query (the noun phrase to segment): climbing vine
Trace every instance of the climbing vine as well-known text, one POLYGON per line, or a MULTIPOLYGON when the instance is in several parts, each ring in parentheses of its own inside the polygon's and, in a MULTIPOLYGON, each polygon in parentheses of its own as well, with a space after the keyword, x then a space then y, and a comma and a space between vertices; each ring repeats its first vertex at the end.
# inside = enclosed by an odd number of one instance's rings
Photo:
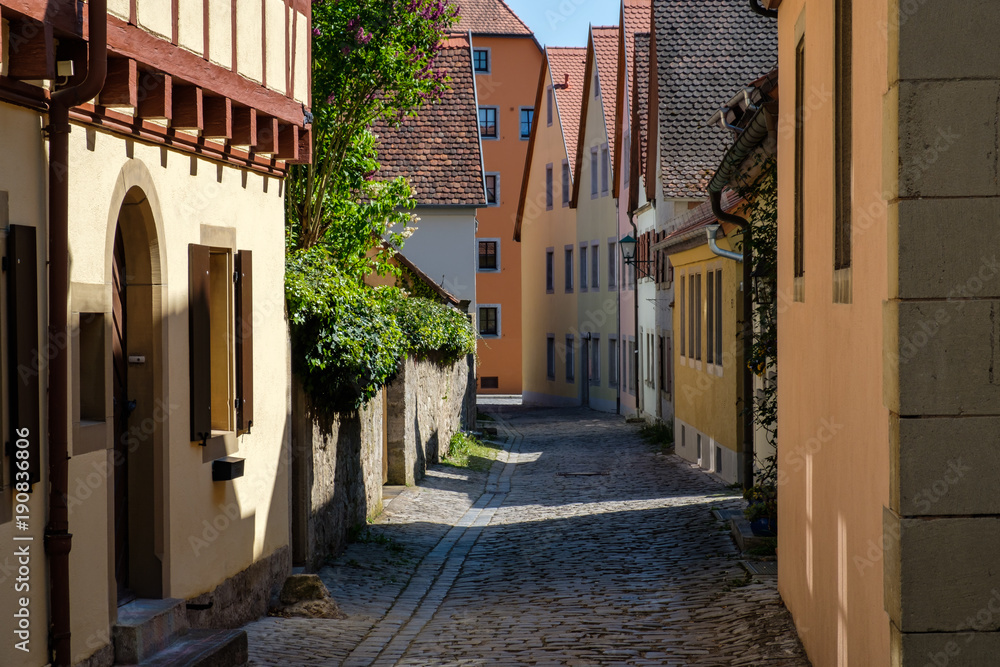
MULTIPOLYGON (((776 447, 777 439, 777 179, 776 160, 772 157, 758 157, 753 169, 748 171, 750 177, 740 186, 740 193, 747 202, 746 216, 751 226, 749 245, 751 258, 753 307, 753 329, 749 367, 763 382, 754 404, 754 425, 762 431, 770 444, 776 447)), ((773 455, 757 461, 760 471, 753 500, 763 500, 758 496, 765 495, 764 502, 776 499, 777 473, 777 458, 773 455)))

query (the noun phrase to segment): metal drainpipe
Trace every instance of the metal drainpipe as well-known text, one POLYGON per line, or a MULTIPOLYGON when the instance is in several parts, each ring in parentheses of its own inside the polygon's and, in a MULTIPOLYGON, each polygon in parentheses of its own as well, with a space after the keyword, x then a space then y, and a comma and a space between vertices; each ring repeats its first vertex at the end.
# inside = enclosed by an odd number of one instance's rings
POLYGON ((54 92, 51 96, 47 130, 49 139, 48 203, 49 207, 49 337, 56 342, 48 362, 48 388, 47 423, 49 443, 49 519, 44 538, 45 549, 49 557, 50 579, 50 648, 54 653, 53 664, 59 667, 72 665, 71 644, 69 554, 72 542, 68 524, 68 400, 69 370, 65 346, 57 343, 68 340, 69 272, 68 229, 69 109, 95 97, 103 88, 107 71, 107 0, 91 0, 88 4, 88 39, 89 53, 87 74, 80 84, 54 92))
MULTIPOLYGON (((633 354, 633 361, 636 366, 635 380, 636 402, 636 416, 642 418, 642 396, 640 387, 641 367, 639 360, 640 341, 639 340, 639 325, 638 318, 639 314, 638 303, 638 259, 634 254, 632 265, 633 274, 634 278, 633 282, 634 326, 635 348, 633 354)), ((633 236, 636 240, 636 248, 635 253, 639 252, 638 234, 633 212, 629 212, 628 217, 633 232, 633 236)))
POLYGON ((743 287, 742 302, 744 317, 742 336, 743 352, 743 370, 744 420, 743 426, 744 436, 744 453, 743 472, 745 489, 752 487, 754 482, 755 434, 753 408, 753 375, 750 365, 752 354, 752 295, 751 291, 752 269, 751 227, 746 219, 736 215, 727 213, 721 207, 722 191, 710 191, 710 200, 713 213, 720 221, 728 222, 739 226, 743 233, 743 287))
POLYGON ((711 224, 706 229, 709 247, 713 254, 739 262, 743 263, 743 255, 735 252, 722 249, 717 244, 716 237, 720 224, 711 224))

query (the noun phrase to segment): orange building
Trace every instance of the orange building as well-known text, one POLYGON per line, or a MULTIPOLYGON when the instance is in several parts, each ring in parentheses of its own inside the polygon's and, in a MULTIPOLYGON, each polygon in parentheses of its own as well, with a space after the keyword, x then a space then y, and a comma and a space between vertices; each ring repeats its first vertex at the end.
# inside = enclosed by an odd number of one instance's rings
POLYGON ((521 258, 519 244, 513 241, 514 227, 534 109, 535 89, 542 63, 542 51, 531 31, 502 0, 470 0, 461 4, 461 19, 457 29, 472 34, 474 66, 479 107, 479 117, 488 207, 479 209, 476 250, 476 286, 477 320, 481 336, 477 350, 479 393, 521 394, 522 388, 521 258))

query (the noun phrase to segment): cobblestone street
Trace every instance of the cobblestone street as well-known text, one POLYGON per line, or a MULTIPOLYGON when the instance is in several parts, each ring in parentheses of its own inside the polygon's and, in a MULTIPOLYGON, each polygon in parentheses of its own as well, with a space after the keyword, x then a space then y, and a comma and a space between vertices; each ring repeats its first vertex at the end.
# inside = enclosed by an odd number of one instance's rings
POLYGON ((494 403, 480 408, 494 414, 499 434, 505 448, 487 474, 435 464, 418 486, 405 489, 389 504, 377 524, 320 573, 346 620, 265 618, 248 626, 251 665, 808 665, 790 619, 778 596, 773 577, 747 577, 727 529, 710 511, 740 507, 741 500, 722 484, 673 455, 664 455, 638 437, 638 428, 619 417, 580 409, 532 409, 494 403))

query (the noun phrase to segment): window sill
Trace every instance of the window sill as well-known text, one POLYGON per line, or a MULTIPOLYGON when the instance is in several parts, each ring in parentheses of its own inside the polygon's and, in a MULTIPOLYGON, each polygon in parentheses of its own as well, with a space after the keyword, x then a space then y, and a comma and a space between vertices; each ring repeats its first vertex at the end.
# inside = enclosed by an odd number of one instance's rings
POLYGON ((479 273, 500 273, 502 269, 496 268, 480 268, 476 270, 479 273))

